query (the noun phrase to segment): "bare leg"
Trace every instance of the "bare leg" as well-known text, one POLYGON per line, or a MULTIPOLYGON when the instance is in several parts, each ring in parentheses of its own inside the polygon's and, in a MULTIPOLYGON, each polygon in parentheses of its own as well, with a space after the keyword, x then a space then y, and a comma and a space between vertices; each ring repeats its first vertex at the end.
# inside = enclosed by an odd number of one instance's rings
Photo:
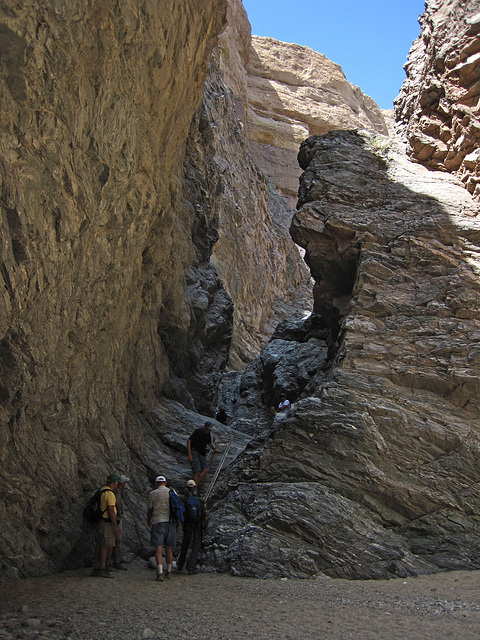
POLYGON ((94 556, 94 563, 93 565, 94 569, 100 569, 101 557, 101 547, 100 542, 97 535, 97 537, 94 556))
POLYGON ((113 557, 114 557, 114 564, 120 564, 120 547, 121 541, 119 540, 117 540, 115 545, 113 557))
POLYGON ((100 560, 100 569, 104 569, 106 565, 106 561, 108 556, 108 552, 110 549, 110 555, 113 548, 109 547, 101 547, 100 560))
POLYGON ((196 480, 195 481, 198 487, 201 484, 207 474, 210 470, 210 468, 208 467, 204 469, 203 470, 198 476, 198 479, 196 480))
POLYGON ((163 547, 161 546, 157 546, 156 548, 155 555, 157 567, 157 570, 160 574, 159 567, 162 567, 162 573, 163 571, 163 556, 162 558, 163 551, 163 547))

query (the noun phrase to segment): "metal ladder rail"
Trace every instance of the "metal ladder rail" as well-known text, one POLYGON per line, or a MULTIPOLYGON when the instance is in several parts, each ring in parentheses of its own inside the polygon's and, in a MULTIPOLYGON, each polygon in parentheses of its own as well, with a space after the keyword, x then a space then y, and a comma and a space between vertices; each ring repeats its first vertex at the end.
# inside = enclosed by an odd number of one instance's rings
POLYGON ((214 437, 212 443, 212 448, 209 449, 206 460, 209 462, 213 454, 215 447, 216 449, 217 437, 214 437))
POLYGON ((234 441, 235 436, 232 435, 226 447, 219 464, 204 496, 205 501, 207 501, 210 494, 221 470, 225 461, 229 451, 234 441))

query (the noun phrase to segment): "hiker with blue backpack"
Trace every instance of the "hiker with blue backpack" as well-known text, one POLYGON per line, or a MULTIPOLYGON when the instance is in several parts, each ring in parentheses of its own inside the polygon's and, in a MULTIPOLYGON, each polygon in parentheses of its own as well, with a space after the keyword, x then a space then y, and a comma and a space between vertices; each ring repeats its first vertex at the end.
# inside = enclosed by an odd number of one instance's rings
POLYGON ((156 483, 156 489, 150 492, 148 501, 147 524, 151 531, 151 542, 155 549, 155 554, 157 569, 155 581, 159 582, 163 582, 164 578, 163 573, 163 547, 165 546, 166 569, 165 578, 170 579, 172 574, 173 552, 173 548, 176 544, 176 530, 183 516, 181 514, 177 517, 173 518, 171 512, 171 489, 167 488, 167 479, 163 476, 157 476, 155 481, 156 483))
POLYGON ((207 524, 207 514, 205 501, 197 495, 197 486, 194 480, 190 479, 187 484, 188 495, 184 498, 185 511, 183 527, 183 536, 180 554, 177 561, 177 570, 182 572, 186 559, 187 553, 191 543, 192 549, 187 564, 187 569, 189 576, 198 573, 196 567, 198 556, 207 524))

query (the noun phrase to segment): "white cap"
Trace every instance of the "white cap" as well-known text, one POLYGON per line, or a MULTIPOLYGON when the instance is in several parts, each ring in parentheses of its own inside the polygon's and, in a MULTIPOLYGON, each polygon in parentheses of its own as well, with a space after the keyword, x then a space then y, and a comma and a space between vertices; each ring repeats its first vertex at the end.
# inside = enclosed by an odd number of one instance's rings
POLYGON ((166 478, 163 476, 157 476, 155 481, 157 482, 155 483, 159 483, 166 482, 166 478))
POLYGON ((126 482, 129 482, 130 480, 127 476, 123 475, 120 475, 120 484, 122 484, 126 482))
POLYGON ((187 487, 195 487, 197 486, 194 480, 192 479, 191 479, 187 481, 187 487))

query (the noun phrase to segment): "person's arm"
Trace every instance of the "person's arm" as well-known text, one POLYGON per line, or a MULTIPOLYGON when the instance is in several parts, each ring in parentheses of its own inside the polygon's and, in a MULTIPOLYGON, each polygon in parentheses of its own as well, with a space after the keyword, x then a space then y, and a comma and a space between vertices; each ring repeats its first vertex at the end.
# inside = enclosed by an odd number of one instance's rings
POLYGON ((110 519, 114 526, 115 532, 115 536, 118 537, 119 532, 118 528, 116 511, 115 509, 115 505, 109 503, 108 507, 108 511, 110 519))
POLYGON ((193 458, 191 448, 191 441, 189 437, 187 440, 187 450, 188 460, 191 461, 192 461, 193 458))
POLYGON ((147 513, 147 526, 150 528, 152 528, 152 521, 151 523, 153 512, 153 508, 151 507, 149 507, 147 513))
POLYGON ((216 448, 212 442, 211 443, 210 441, 209 446, 215 453, 220 453, 219 449, 216 448))
POLYGON ((116 508, 117 510, 117 520, 120 521, 123 515, 123 505, 118 496, 117 498, 116 508))

